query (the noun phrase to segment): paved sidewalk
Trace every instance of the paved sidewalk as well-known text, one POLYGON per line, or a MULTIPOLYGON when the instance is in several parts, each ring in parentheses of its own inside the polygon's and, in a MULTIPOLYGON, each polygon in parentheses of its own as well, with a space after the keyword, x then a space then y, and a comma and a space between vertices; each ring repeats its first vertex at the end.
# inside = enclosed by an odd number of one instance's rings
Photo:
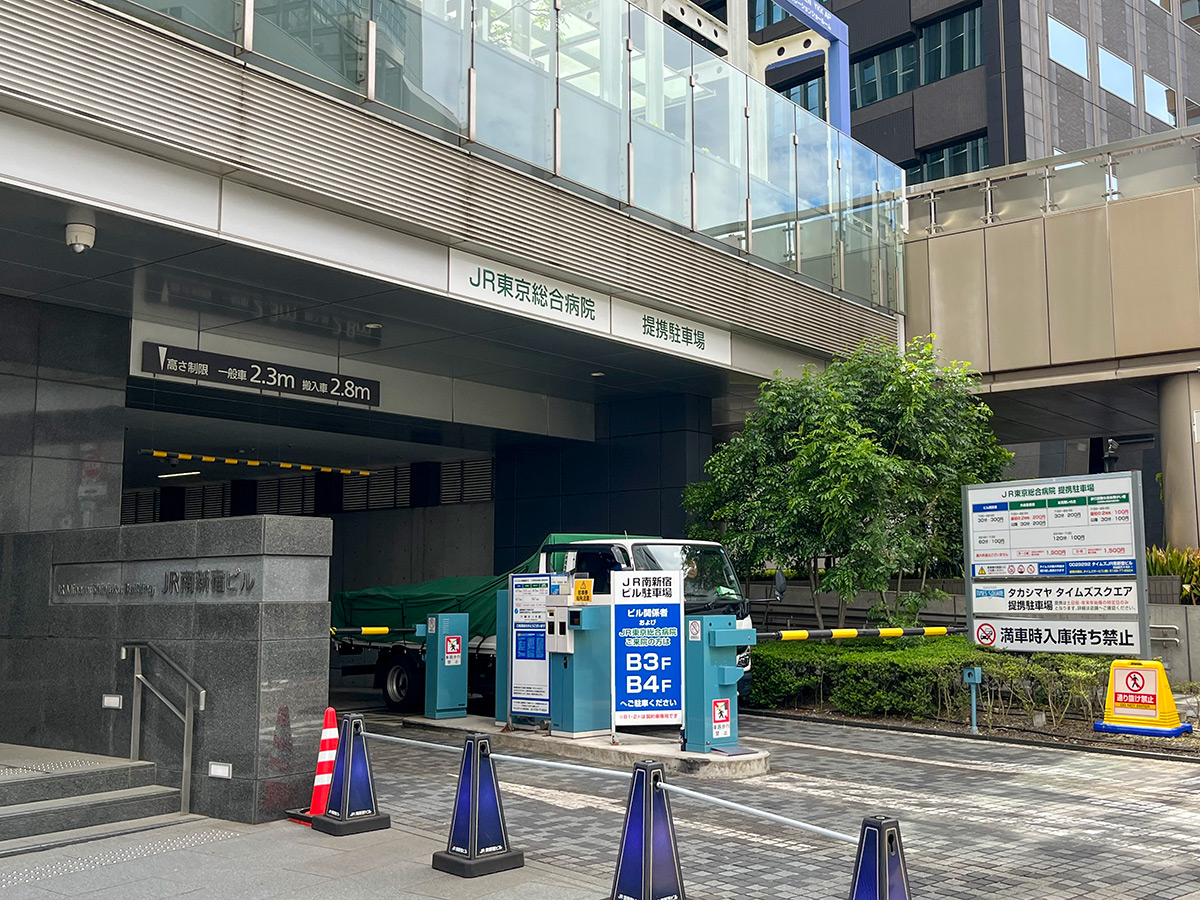
POLYGON ((525 900, 597 900, 607 896, 608 884, 571 871, 556 870, 544 864, 529 861, 524 868, 468 881, 431 869, 431 853, 445 847, 445 841, 404 827, 336 839, 287 821, 255 826, 209 819, 204 821, 0 860, 0 897, 4 900, 61 900, 65 897, 82 897, 88 900, 162 900, 185 897, 221 900, 266 900, 273 897, 294 900, 525 900))
MULTIPOLYGON (((1200 900, 1200 765, 745 716, 740 724, 744 742, 772 750, 772 772, 738 782, 714 782, 675 776, 674 783, 855 835, 862 817, 884 812, 899 817, 915 899, 929 900, 1200 900)), ((0 860, 0 900, 54 900, 79 896, 91 900, 152 900, 190 895, 230 900, 285 898, 337 900, 604 900, 610 891, 628 784, 621 778, 497 763, 512 844, 526 853, 525 869, 465 881, 431 869, 431 853, 444 847, 459 766, 456 753, 375 742, 371 750, 380 805, 393 816, 392 830, 341 839, 289 823, 249 826, 213 820, 0 860)), ((849 890, 855 848, 678 796, 673 807, 688 900, 844 900, 849 890)), ((370 727, 389 730, 382 717, 370 716, 370 727)))

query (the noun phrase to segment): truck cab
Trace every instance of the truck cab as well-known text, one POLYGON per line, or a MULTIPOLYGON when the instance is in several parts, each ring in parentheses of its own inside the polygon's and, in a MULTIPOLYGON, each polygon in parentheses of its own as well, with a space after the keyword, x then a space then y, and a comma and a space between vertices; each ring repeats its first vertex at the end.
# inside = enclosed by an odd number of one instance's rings
MULTIPOLYGON (((644 571, 683 571, 684 615, 733 615, 738 629, 753 630, 748 602, 743 595, 735 573, 721 544, 707 541, 651 538, 623 537, 574 541, 543 546, 541 553, 541 571, 562 573, 593 579, 593 602, 611 604, 611 572, 621 570, 644 571)), ((738 664, 746 673, 738 687, 743 691, 748 688, 750 663, 749 646, 738 649, 738 664)))

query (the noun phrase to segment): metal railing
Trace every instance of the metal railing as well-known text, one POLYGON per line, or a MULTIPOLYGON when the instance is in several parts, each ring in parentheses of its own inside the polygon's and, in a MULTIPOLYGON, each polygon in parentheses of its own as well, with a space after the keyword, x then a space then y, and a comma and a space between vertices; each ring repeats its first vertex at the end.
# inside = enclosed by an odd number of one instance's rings
MULTIPOLYGON (((723 799, 660 780, 653 785, 656 789, 684 796, 753 817, 780 824, 830 839, 858 845, 858 838, 788 817, 723 799)), ((632 777, 631 773, 600 767, 509 755, 488 751, 487 755, 492 759, 552 769, 572 771, 627 781, 632 777)), ((407 745, 457 754, 462 754, 462 748, 428 741, 414 740, 364 731, 362 736, 368 739, 407 745)))
POLYGON ((128 650, 133 649, 134 673, 130 751, 130 760, 137 761, 140 757, 140 739, 143 684, 182 722, 184 727, 182 757, 181 796, 181 815, 190 812, 190 797, 194 731, 194 716, 197 709, 204 712, 206 701, 206 691, 193 678, 151 641, 122 643, 120 659, 128 659, 128 650), (142 649, 149 650, 183 679, 185 684, 184 710, 182 711, 145 677, 142 668, 142 649))
POLYGON ((1164 134, 1149 135, 1087 149, 907 186, 911 238, 920 238, 1072 210, 1103 206, 1116 201, 1196 185, 1200 178, 1200 126, 1192 126, 1164 134))

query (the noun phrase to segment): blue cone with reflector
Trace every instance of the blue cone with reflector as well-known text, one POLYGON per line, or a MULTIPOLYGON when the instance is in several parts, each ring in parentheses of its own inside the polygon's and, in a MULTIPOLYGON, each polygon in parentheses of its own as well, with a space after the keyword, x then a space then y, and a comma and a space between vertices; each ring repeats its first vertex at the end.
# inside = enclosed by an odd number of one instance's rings
POLYGON ((611 896, 612 900, 686 900, 668 794, 656 788, 656 784, 664 780, 664 769, 660 763, 645 761, 635 765, 630 787, 627 810, 611 896))
POLYGON ((899 822, 895 819, 878 816, 863 819, 849 900, 911 900, 905 859, 900 834, 899 822))
POLYGON ((313 817, 311 823, 313 829, 324 833, 340 836, 390 828, 390 816, 379 811, 374 788, 365 736, 364 717, 347 715, 342 721, 328 804, 325 813, 313 817))
POLYGON ((474 734, 465 739, 447 849, 434 853, 432 863, 434 869, 463 877, 475 877, 522 867, 524 863, 524 853, 510 848, 497 779, 490 755, 490 742, 484 735, 474 734))

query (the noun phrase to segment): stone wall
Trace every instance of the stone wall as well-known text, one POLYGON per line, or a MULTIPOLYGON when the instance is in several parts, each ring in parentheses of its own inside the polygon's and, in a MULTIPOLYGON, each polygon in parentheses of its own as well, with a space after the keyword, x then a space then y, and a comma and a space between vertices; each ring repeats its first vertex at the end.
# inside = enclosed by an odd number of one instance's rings
POLYGON ((0 532, 37 531, 119 525, 125 412, 125 382, 128 368, 129 320, 121 317, 23 299, 0 298, 0 532))
MULTIPOLYGON (((333 539, 330 520, 274 516, 251 517, 0 535, 0 741, 117 756, 129 756, 134 662, 119 657, 123 641, 152 641, 208 691, 205 711, 197 712, 193 760, 192 811, 251 823, 277 817, 283 809, 308 805, 328 687, 328 560, 333 539), (209 761, 232 764, 231 780, 208 778, 209 761), (123 710, 101 709, 101 694, 122 694, 123 710)), ((140 758, 158 763, 160 783, 180 785, 183 726, 157 697, 144 690, 140 758)), ((146 677, 182 710, 185 682, 150 653, 143 650, 146 677)))

